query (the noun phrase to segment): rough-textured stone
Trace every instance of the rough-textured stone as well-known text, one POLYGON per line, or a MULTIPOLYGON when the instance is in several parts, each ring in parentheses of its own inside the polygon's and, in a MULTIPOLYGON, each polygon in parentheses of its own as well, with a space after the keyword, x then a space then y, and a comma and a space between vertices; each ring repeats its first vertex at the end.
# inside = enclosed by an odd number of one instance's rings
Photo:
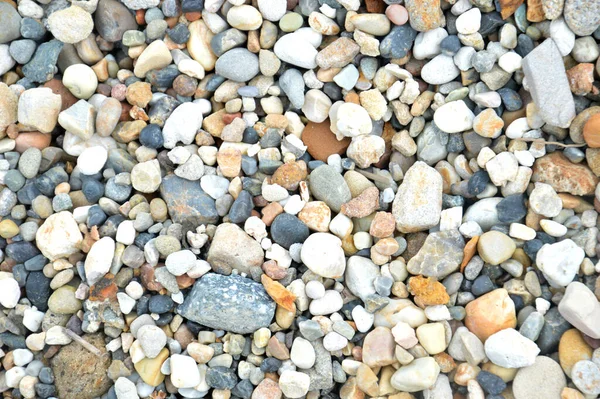
POLYGON ((214 329, 221 329, 240 334, 252 333, 263 327, 268 327, 275 313, 275 304, 265 291, 262 285, 251 280, 240 276, 225 276, 210 273, 204 276, 195 283, 193 289, 187 296, 183 304, 179 306, 178 311, 183 317, 214 329))

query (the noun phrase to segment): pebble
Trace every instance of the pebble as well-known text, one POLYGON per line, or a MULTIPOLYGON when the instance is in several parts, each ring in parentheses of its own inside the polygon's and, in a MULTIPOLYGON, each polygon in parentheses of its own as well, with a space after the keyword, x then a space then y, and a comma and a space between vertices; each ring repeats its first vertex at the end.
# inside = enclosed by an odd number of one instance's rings
POLYGON ((536 258, 536 263, 552 287, 565 287, 571 282, 579 269, 585 255, 584 250, 579 247, 570 239, 552 244, 544 244, 538 252, 536 258))
POLYGON ((406 392, 417 392, 432 387, 435 383, 440 371, 439 365, 435 362, 434 358, 426 356, 421 358, 416 359, 408 365, 400 367, 391 377, 391 384, 395 389, 406 392))
POLYGON ((459 133, 471 129, 473 126, 475 117, 473 113, 462 100, 458 100, 444 104, 435 111, 434 116, 434 121, 438 128, 447 133, 459 133))
POLYGON ((89 36, 93 29, 94 25, 91 15, 80 7, 72 6, 65 9, 52 13, 47 19, 48 28, 55 38, 64 43, 68 43, 72 44, 80 42, 89 36))
POLYGON ((574 281, 568 284, 564 295, 559 304, 558 310, 565 319, 574 326, 587 335, 593 338, 600 338, 600 327, 593 317, 600 312, 600 304, 591 291, 582 283, 574 281))
POLYGON ((535 343, 524 337, 516 330, 510 328, 498 332, 490 336, 485 342, 485 352, 490 361, 499 366, 507 368, 517 368, 530 366, 534 364, 537 355, 539 354, 540 350, 535 343))
POLYGON ((516 399, 535 398, 560 397, 564 387, 566 386, 566 379, 558 363, 549 357, 545 356, 537 356, 533 365, 519 369, 513 381, 513 392, 516 399))
POLYGON ((220 56, 216 63, 215 68, 216 73, 228 79, 238 82, 244 82, 250 80, 259 73, 259 66, 258 57, 245 49, 232 49, 220 56))

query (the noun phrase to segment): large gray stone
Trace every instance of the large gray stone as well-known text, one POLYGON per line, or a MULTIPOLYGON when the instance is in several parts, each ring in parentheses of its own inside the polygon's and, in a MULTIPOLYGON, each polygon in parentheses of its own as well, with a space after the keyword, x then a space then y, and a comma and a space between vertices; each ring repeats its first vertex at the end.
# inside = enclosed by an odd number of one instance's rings
POLYGON ((263 327, 268 327, 274 316, 276 305, 266 292, 261 284, 240 276, 225 276, 218 274, 211 273, 204 276, 195 283, 193 289, 187 296, 183 304, 178 307, 178 313, 183 317, 210 328, 223 330, 241 334, 251 333, 263 327))
POLYGON ((552 39, 547 39, 527 55, 522 61, 522 65, 529 89, 534 102, 540 110, 540 115, 546 123, 564 128, 568 127, 576 114, 574 100, 569 85, 560 51, 552 39))
POLYGON ((20 30, 21 17, 15 8, 8 3, 4 2, 0 2, 0 44, 8 43, 15 39, 21 37, 20 30))
POLYGON ((420 250, 407 264, 407 270, 411 273, 417 275, 421 274, 430 277, 435 277, 441 279, 457 270, 463 258, 464 240, 458 230, 446 230, 432 233, 428 236, 420 250))
POLYGON ((597 0, 566 0, 564 8, 564 18, 570 29, 578 36, 587 36, 592 34, 600 25, 600 2, 597 0))
POLYGON ((317 168, 310 174, 309 183, 310 190, 314 197, 325 202, 334 212, 340 212, 341 206, 352 199, 350 190, 346 182, 340 173, 333 167, 329 165, 322 165, 317 168))
POLYGON ((238 82, 245 82, 250 80, 256 76, 259 72, 259 64, 258 57, 246 49, 242 48, 236 48, 226 52, 219 57, 215 65, 215 72, 222 77, 238 82))

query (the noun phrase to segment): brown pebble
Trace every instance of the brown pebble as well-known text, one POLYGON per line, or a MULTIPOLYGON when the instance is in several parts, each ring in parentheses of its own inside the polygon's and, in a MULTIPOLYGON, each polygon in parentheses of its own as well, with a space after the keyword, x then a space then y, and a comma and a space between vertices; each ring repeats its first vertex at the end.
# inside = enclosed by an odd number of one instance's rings
POLYGON ((326 162, 328 157, 333 154, 343 155, 350 144, 351 139, 347 137, 340 141, 338 141, 334 133, 330 129, 330 121, 328 119, 321 123, 309 122, 303 131, 302 136, 302 140, 307 147, 308 152, 314 159, 326 162))

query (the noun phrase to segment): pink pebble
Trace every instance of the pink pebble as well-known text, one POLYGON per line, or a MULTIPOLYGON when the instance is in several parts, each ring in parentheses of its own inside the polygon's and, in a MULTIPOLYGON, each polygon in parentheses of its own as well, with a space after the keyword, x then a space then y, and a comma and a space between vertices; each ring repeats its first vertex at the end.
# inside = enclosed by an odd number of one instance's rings
POLYGON ((408 20, 408 12, 404 6, 397 4, 389 5, 386 10, 385 13, 389 20, 396 25, 404 25, 408 20))

